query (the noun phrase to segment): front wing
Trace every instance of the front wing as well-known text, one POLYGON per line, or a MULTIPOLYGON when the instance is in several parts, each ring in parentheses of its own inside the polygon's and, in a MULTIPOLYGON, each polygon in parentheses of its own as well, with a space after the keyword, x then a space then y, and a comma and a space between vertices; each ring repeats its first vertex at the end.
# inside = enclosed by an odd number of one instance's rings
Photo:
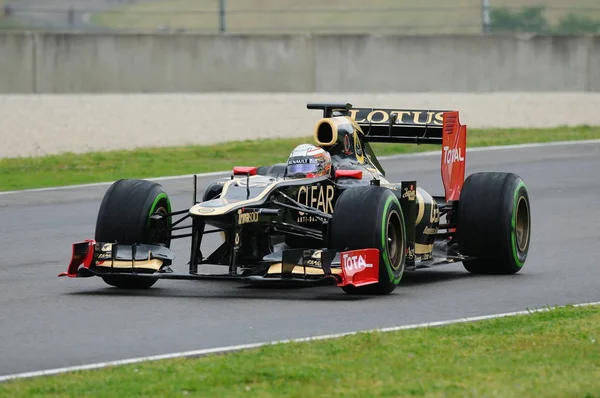
POLYGON ((170 266, 175 255, 165 246, 144 244, 140 245, 127 245, 99 242, 90 239, 73 244, 71 261, 66 272, 60 273, 59 277, 66 276, 72 278, 99 276, 118 276, 124 278, 180 279, 191 280, 235 280, 253 283, 280 283, 291 284, 353 286, 358 287, 378 283, 379 279, 379 250, 374 248, 339 252, 333 250, 299 249, 283 250, 281 262, 266 262, 243 268, 241 273, 203 274, 194 272, 182 273, 173 272, 170 266))

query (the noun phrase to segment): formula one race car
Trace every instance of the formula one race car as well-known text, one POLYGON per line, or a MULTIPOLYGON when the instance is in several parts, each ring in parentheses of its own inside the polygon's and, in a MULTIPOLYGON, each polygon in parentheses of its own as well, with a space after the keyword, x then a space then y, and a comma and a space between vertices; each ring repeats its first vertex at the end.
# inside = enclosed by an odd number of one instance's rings
POLYGON ((287 162, 258 167, 234 167, 231 176, 214 181, 205 190, 201 201, 197 200, 197 176, 194 176, 194 206, 173 212, 167 192, 158 183, 145 180, 117 180, 107 191, 100 206, 94 238, 73 244, 72 258, 67 271, 59 276, 80 277, 100 276, 109 285, 121 288, 149 288, 159 279, 223 279, 262 283, 334 284, 348 293, 388 294, 396 288, 405 272, 436 265, 459 262, 471 273, 513 274, 522 269, 528 254, 531 233, 530 204, 527 188, 520 177, 511 173, 489 172, 471 174, 465 181, 466 126, 460 124, 458 111, 353 108, 351 104, 308 104, 308 109, 323 110, 323 115, 314 128, 315 145, 303 144, 294 149, 287 162), (441 174, 445 196, 434 196, 417 186, 415 179, 390 183, 369 142, 441 145, 441 174), (171 240, 180 238, 192 238, 187 272, 174 272, 171 267, 175 257, 170 248, 171 240), (208 255, 204 255, 203 238, 211 233, 219 233, 223 242, 208 255), (199 272, 207 264, 224 266, 222 273, 199 272))

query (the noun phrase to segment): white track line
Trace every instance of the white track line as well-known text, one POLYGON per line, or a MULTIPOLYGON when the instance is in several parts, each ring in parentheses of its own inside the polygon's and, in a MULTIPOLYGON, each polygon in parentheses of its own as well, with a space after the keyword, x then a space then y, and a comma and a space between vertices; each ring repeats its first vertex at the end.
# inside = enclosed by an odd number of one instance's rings
MULTIPOLYGON (((375 329, 310 337, 294 339, 222 347, 151 356, 134 358, 107 362, 84 365, 59 368, 8 375, 0 376, 0 382, 19 379, 53 375, 70 372, 97 369, 143 362, 188 357, 194 357, 205 356, 211 354, 221 354, 231 352, 251 349, 271 345, 283 344, 293 342, 305 342, 340 338, 345 336, 354 335, 361 333, 382 332, 389 332, 420 328, 444 326, 454 324, 472 322, 521 315, 525 315, 547 311, 559 308, 563 308, 567 306, 557 306, 530 310, 455 319, 450 320, 375 329)), ((600 305, 600 302, 591 302, 572 305, 573 307, 594 306, 600 305)))
MULTIPOLYGON (((535 148, 544 147, 565 146, 595 144, 600 144, 600 139, 593 139, 591 140, 565 141, 559 141, 544 143, 536 143, 496 146, 467 148, 467 153, 475 152, 535 148)), ((0 192, 0 196, 12 194, 41 192, 93 187, 108 186, 115 181, 110 182, 105 182, 54 187, 0 192)), ((440 151, 433 151, 393 155, 377 157, 380 160, 391 160, 405 158, 431 156, 435 155, 440 156, 440 151)), ((187 174, 177 176, 159 177, 145 178, 151 181, 163 181, 183 179, 188 178, 192 178, 194 174, 187 174)), ((196 174, 198 177, 225 176, 230 174, 230 171, 217 171, 219 172, 200 173, 196 174)))
MULTIPOLYGON (((467 153, 476 152, 491 151, 517 149, 524 149, 545 147, 564 146, 582 145, 591 144, 600 144, 600 139, 592 139, 588 140, 564 141, 558 141, 543 143, 535 143, 491 146, 467 148, 467 153)), ((410 157, 429 156, 436 155, 440 156, 440 150, 436 151, 432 151, 404 154, 400 154, 377 157, 381 160, 388 160, 406 157, 410 157)))
MULTIPOLYGON (((103 186, 107 186, 113 183, 114 181, 109 182, 104 182, 85 184, 72 185, 55 187, 51 187, 31 189, 11 191, 0 192, 0 195, 16 194, 23 193, 32 193, 50 191, 57 191, 70 189, 85 188, 98 187, 103 186)), ((164 181, 182 179, 188 178, 192 179, 194 174, 190 174, 184 175, 162 177, 158 177, 146 178, 146 180, 155 181, 164 181)), ((221 171, 217 172, 201 173, 195 175, 199 177, 224 176, 228 175, 232 172, 228 171, 221 171)))

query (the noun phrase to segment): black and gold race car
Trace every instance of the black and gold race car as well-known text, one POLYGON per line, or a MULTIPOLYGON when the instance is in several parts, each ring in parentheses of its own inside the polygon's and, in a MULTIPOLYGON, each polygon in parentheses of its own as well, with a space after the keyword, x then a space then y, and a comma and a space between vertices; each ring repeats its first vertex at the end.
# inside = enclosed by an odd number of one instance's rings
POLYGON ((461 125, 456 111, 355 108, 350 104, 308 104, 308 109, 322 110, 323 116, 314 127, 314 144, 332 164, 324 175, 293 175, 288 170, 302 170, 305 166, 302 158, 268 166, 235 166, 230 177, 216 180, 205 189, 202 200, 197 200, 197 177, 193 182, 194 206, 178 211, 172 211, 168 194, 159 183, 143 180, 118 180, 107 190, 99 209, 94 238, 73 244, 72 258, 67 271, 59 276, 80 277, 99 276, 110 285, 122 288, 149 288, 159 279, 222 279, 261 283, 333 284, 348 293, 371 294, 390 294, 400 282, 404 272, 447 263, 462 262, 467 270, 474 273, 512 274, 522 269, 528 254, 531 231, 530 204, 527 188, 520 177, 511 173, 489 172, 471 174, 465 180, 466 126, 461 125), (418 186, 415 180, 390 182, 371 147, 370 142, 441 145, 441 172, 445 196, 433 196, 418 186), (186 272, 174 272, 174 254, 170 248, 171 240, 189 238, 191 242, 186 272), (222 243, 206 255, 202 238, 213 233, 222 236, 222 243), (222 272, 205 273, 199 270, 206 264, 223 266, 222 272))

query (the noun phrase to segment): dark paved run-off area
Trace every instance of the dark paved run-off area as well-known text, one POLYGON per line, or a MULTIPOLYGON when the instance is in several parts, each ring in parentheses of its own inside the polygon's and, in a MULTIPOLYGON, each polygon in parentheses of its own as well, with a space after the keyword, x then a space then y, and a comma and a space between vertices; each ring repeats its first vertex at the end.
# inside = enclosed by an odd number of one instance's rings
MULTIPOLYGON (((0 195, 0 250, 0 375, 189 350, 450 319, 572 303, 600 301, 600 228, 597 221, 600 217, 600 144, 473 152, 468 155, 468 173, 479 171, 512 171, 524 177, 530 191, 533 216, 533 233, 530 257, 522 272, 513 276, 472 276, 460 264, 419 271, 405 276, 400 287, 389 297, 353 298, 334 287, 289 290, 259 289, 221 282, 160 281, 149 291, 124 292, 107 286, 98 278, 74 280, 57 278, 57 274, 66 269, 72 242, 93 236, 96 213, 106 186, 31 193, 0 195)), ((439 157, 426 156, 383 161, 392 180, 416 178, 424 188, 440 194, 439 157)), ((191 204, 191 180, 171 180, 163 182, 177 208, 191 204)), ((181 253, 174 269, 184 271, 188 246, 186 241, 173 246, 181 253)))

